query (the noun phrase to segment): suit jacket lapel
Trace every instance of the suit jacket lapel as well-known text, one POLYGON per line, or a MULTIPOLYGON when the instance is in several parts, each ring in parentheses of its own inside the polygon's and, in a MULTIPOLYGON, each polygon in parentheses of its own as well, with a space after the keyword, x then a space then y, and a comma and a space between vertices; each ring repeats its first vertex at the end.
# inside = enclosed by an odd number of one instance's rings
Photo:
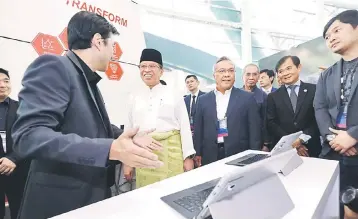
POLYGON ((276 92, 280 92, 280 94, 282 98, 282 100, 284 103, 288 108, 292 114, 293 116, 294 114, 294 113, 292 105, 288 94, 287 89, 285 86, 281 86, 276 92))
POLYGON ((217 110, 216 96, 214 92, 215 91, 211 91, 209 95, 210 99, 210 102, 213 103, 212 112, 212 113, 214 117, 212 118, 216 118, 216 120, 214 121, 216 125, 217 119, 217 110))
POLYGON ((227 111, 226 114, 227 119, 231 113, 232 113, 235 107, 236 102, 238 98, 236 98, 238 94, 238 93, 235 87, 233 87, 230 95, 227 111))
POLYGON ((344 61, 340 60, 337 64, 337 66, 333 71, 333 80, 332 82, 337 104, 340 104, 341 100, 341 81, 342 63, 344 61))
POLYGON ((191 98, 191 94, 189 94, 185 99, 187 111, 188 113, 189 116, 190 114, 190 106, 191 98))
POLYGON ((301 84, 299 88, 298 97, 296 107, 295 113, 295 117, 297 116, 302 106, 305 99, 307 93, 306 84, 301 81, 301 84))
MULTIPOLYGON (((104 119, 102 115, 101 111, 98 105, 91 87, 85 74, 77 58, 73 53, 72 51, 68 51, 66 54, 67 57, 74 63, 76 67, 80 69, 82 74, 85 78, 86 79, 85 81, 87 86, 86 86, 90 94, 92 100, 95 105, 96 109, 99 114, 104 127, 108 133, 107 127, 104 121, 104 119)), ((102 111, 105 112, 105 110, 102 111)))
POLYGON ((5 126, 6 132, 7 133, 11 134, 10 133, 12 126, 13 123, 16 117, 16 111, 17 111, 16 107, 16 103, 11 99, 9 101, 9 105, 6 118, 6 122, 5 126))

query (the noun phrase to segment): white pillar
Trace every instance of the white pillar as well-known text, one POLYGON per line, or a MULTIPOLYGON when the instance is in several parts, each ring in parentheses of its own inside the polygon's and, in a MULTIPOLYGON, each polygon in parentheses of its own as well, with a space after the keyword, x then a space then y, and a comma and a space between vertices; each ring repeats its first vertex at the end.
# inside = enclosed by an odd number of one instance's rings
POLYGON ((326 22, 326 19, 324 13, 324 6, 325 8, 324 0, 316 0, 316 26, 317 32, 316 30, 317 35, 322 36, 323 29, 326 22))
POLYGON ((251 25, 251 21, 250 21, 252 16, 251 9, 251 1, 253 0, 244 0, 242 1, 241 12, 241 19, 242 24, 241 39, 242 56, 242 60, 244 64, 245 65, 252 62, 252 41, 251 34, 252 30, 251 25))

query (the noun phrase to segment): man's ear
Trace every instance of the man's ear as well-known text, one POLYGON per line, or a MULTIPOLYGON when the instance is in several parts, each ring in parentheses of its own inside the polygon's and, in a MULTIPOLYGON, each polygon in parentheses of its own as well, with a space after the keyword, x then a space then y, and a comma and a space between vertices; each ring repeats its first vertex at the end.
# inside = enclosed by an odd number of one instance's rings
POLYGON ((101 43, 103 43, 101 34, 97 33, 95 34, 94 34, 93 38, 92 36, 91 44, 97 48, 98 50, 101 43))

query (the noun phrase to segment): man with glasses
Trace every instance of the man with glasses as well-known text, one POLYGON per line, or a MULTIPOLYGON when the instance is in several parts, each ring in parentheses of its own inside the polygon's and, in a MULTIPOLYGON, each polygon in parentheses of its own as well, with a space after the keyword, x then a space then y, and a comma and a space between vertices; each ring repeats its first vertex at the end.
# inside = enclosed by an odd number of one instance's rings
POLYGON ((205 165, 235 154, 239 153, 248 149, 260 150, 262 145, 261 142, 261 127, 261 121, 258 107, 253 94, 246 92, 234 87, 235 77, 235 65, 228 57, 223 57, 218 60, 214 66, 214 76, 216 83, 216 89, 199 97, 197 103, 197 107, 194 122, 194 143, 197 154, 195 160, 197 166, 205 165))
MULTIPOLYGON (((163 74, 163 66, 161 53, 154 49, 144 49, 141 56, 139 68, 141 78, 145 84, 145 88, 134 93, 131 97, 129 103, 128 123, 125 128, 131 128, 137 126, 144 130, 155 130, 151 136, 163 145, 163 150, 157 152, 159 159, 165 164, 160 168, 155 170, 136 168, 136 188, 148 185, 193 169, 194 164, 193 159, 195 154, 190 127, 190 125, 184 100, 181 94, 160 83, 160 78, 163 74)), ((133 168, 124 165, 124 174, 126 179, 131 181, 133 173, 133 168)))

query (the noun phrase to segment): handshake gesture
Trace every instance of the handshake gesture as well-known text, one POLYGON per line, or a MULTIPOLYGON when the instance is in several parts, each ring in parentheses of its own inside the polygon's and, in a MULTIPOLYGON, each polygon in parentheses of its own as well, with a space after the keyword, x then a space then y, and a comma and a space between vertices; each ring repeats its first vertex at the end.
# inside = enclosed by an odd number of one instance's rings
POLYGON ((124 164, 131 167, 144 168, 159 168, 164 164, 158 160, 158 156, 151 151, 156 150, 161 150, 162 146, 159 142, 154 140, 148 134, 155 130, 151 130, 143 132, 138 132, 140 128, 134 128, 125 131, 116 139, 112 143, 109 155, 109 160, 119 160, 124 164))

